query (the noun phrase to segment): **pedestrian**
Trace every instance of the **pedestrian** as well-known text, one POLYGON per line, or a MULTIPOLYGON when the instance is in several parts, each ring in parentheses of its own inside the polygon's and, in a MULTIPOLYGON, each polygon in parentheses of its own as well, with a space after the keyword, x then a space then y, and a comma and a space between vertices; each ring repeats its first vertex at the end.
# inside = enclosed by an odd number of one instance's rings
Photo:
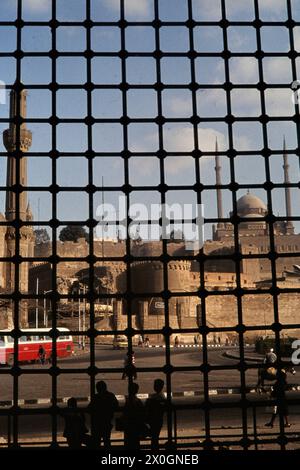
POLYGON ((198 339, 196 335, 194 337, 194 345, 197 346, 198 344, 198 339))
POLYGON ((276 399, 276 404, 274 407, 273 413, 270 422, 266 423, 265 426, 273 428, 274 422, 278 414, 280 413, 284 416, 285 427, 289 427, 291 426, 288 419, 289 412, 288 410, 286 394, 287 384, 287 378, 285 370, 280 370, 278 373, 277 379, 273 387, 273 391, 271 392, 271 396, 276 399))
POLYGON ((175 347, 178 347, 179 345, 179 340, 178 336, 176 336, 174 341, 175 347))
POLYGON ((46 356, 46 352, 43 346, 41 344, 38 351, 38 353, 39 359, 42 365, 46 364, 45 363, 46 356))
POLYGON ((146 422, 150 425, 151 445, 151 450, 155 452, 159 450, 159 438, 160 434, 163 424, 163 418, 166 408, 166 399, 162 391, 164 387, 164 381, 160 379, 155 379, 153 388, 155 393, 150 396, 147 400, 145 404, 146 416, 146 422))
POLYGON ((270 348, 265 355, 264 362, 265 365, 268 366, 274 366, 277 360, 277 356, 274 352, 273 348, 270 348))
POLYGON ((85 419, 83 413, 79 411, 77 404, 77 400, 73 397, 68 399, 67 405, 67 409, 63 412, 64 416, 65 424, 63 435, 66 438, 68 446, 73 449, 78 449, 84 444, 89 447, 91 443, 91 438, 88 434, 88 430, 85 424, 85 419))
POLYGON ((143 347, 144 342, 143 339, 142 335, 139 335, 138 346, 143 347))
POLYGON ((115 395, 107 390, 107 384, 103 381, 99 381, 96 385, 97 392, 92 399, 89 406, 91 414, 92 434, 95 446, 97 447, 101 446, 102 440, 105 449, 109 449, 111 445, 111 432, 113 427, 112 422, 115 413, 119 407, 118 401, 115 395))
POLYGON ((148 335, 145 339, 145 347, 149 347, 150 345, 150 341, 148 335))
POLYGON ((131 450, 140 450, 140 443, 141 439, 146 437, 145 410, 144 406, 142 402, 137 396, 138 391, 139 387, 137 383, 134 382, 129 384, 129 392, 127 397, 126 395, 125 403, 123 411, 124 435, 124 445, 126 449, 131 450))
POLYGON ((130 352, 132 353, 128 352, 124 359, 124 368, 122 376, 122 380, 123 380, 127 377, 130 377, 135 380, 137 379, 137 373, 135 365, 135 355, 134 351, 130 352))

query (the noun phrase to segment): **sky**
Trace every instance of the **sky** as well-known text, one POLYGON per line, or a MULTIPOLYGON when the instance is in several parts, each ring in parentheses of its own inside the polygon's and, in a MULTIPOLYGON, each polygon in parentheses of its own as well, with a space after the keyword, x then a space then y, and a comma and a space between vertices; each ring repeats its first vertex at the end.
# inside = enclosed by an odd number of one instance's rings
MULTIPOLYGON (((163 85, 176 85, 180 88, 165 88, 162 93, 162 114, 166 119, 181 118, 181 122, 166 122, 163 128, 164 149, 171 154, 165 160, 165 182, 171 186, 193 185, 196 181, 194 158, 186 154, 194 150, 194 133, 192 125, 187 121, 192 115, 192 95, 188 86, 191 80, 190 60, 185 55, 190 47, 188 27, 165 25, 160 30, 160 49, 165 54, 160 61, 163 85), (167 55, 180 52, 182 56, 167 55)), ((233 144, 238 156, 234 160, 236 182, 244 185, 263 184, 266 180, 265 162, 260 152, 263 145, 261 125, 258 119, 261 113, 260 94, 256 86, 259 79, 258 62, 254 55, 257 48, 256 31, 250 24, 228 27, 228 48, 237 55, 229 59, 229 74, 233 87, 230 94, 232 114, 246 120, 233 123, 233 144), (238 153, 250 150, 254 152, 250 157, 238 153), (240 88, 242 84, 252 85, 247 90, 240 88)), ((160 202, 158 191, 146 191, 147 186, 156 186, 161 182, 159 161, 155 154, 159 144, 157 123, 153 120, 158 116, 157 95, 153 85, 157 79, 156 61, 152 56, 131 56, 126 59, 126 77, 130 87, 127 94, 127 115, 133 119, 147 118, 148 122, 134 122, 128 126, 128 147, 135 154, 129 160, 129 181, 132 186, 145 186, 145 190, 131 192, 131 202, 160 202), (150 156, 139 156, 147 151, 150 156)), ((202 25, 194 28, 193 35, 195 52, 207 54, 195 60, 196 81, 200 85, 197 94, 197 115, 202 118, 198 128, 199 147, 204 153, 200 161, 200 181, 205 185, 215 184, 214 158, 205 154, 214 151, 216 138, 220 152, 228 150, 228 129, 224 119, 227 114, 227 97, 223 86, 225 78, 224 59, 219 55, 224 48, 222 29, 217 25, 202 25), (217 88, 206 88, 213 84, 217 88)), ((295 112, 291 97, 290 85, 293 80, 291 62, 286 55, 290 48, 288 28, 269 24, 261 28, 262 49, 268 55, 262 60, 265 84, 273 86, 265 90, 266 113, 270 116, 293 117, 295 112)), ((116 155, 96 157, 94 161, 94 184, 120 187, 124 182, 124 164, 119 154, 123 149, 123 129, 120 123, 105 122, 93 124, 92 141, 94 151, 116 155)), ((70 154, 57 160, 58 185, 84 187, 88 182, 88 160, 83 157, 74 157, 72 153, 87 151, 87 127, 82 123, 60 123, 57 127, 57 149, 70 154)), ((121 59, 115 55, 121 48, 120 30, 115 25, 93 26, 91 34, 92 50, 106 55, 94 57, 92 61, 92 81, 99 85, 118 85, 121 80, 121 59)), ((130 53, 147 54, 155 50, 155 31, 150 23, 154 18, 153 0, 125 0, 125 18, 132 22, 150 22, 144 26, 132 24, 125 32, 126 50, 130 53)), ((60 53, 83 52, 86 47, 86 31, 80 24, 85 18, 85 0, 57 0, 57 20, 79 22, 76 26, 62 26, 57 29, 57 48, 60 53)), ((37 152, 37 157, 28 157, 28 186, 51 185, 51 160, 46 156, 38 156, 40 152, 49 152, 51 148, 51 124, 31 122, 27 125, 33 132, 32 152, 37 152)), ((92 96, 92 114, 95 119, 119 119, 123 116, 122 93, 117 88, 94 89, 92 96)), ((87 96, 85 90, 61 89, 56 93, 57 114, 60 119, 85 119, 87 112, 87 96)), ((17 35, 15 26, 0 26, 0 79, 7 84, 12 84, 16 77, 16 60, 1 54, 15 51, 17 35)), ((88 216, 88 197, 87 193, 74 191, 58 194, 58 217, 62 220, 86 220, 88 216)), ((45 85, 51 81, 51 62, 48 57, 28 56, 21 60, 21 77, 24 85, 45 85)), ((63 56, 57 59, 57 82, 66 85, 83 85, 86 80, 86 61, 84 57, 63 56)), ((287 149, 292 151, 298 147, 295 122, 288 120, 267 123, 268 145, 271 151, 282 151, 284 135, 287 149)), ((22 47, 25 52, 34 53, 48 52, 51 47, 51 29, 45 26, 25 26, 22 30, 22 47)), ((51 94, 49 90, 30 89, 28 95, 28 119, 48 118, 51 114, 51 94)), ((120 18, 120 0, 91 0, 92 21, 117 22, 120 18)), ((159 0, 159 18, 165 22, 185 22, 187 18, 187 0, 159 0)), ((24 21, 48 21, 51 17, 51 0, 23 0, 22 16, 24 21)), ((229 21, 249 22, 254 19, 254 2, 250 0, 226 0, 226 16, 229 21)), ((221 20, 220 0, 193 0, 193 18, 197 21, 212 22, 221 20)), ((260 20, 268 22, 287 21, 286 0, 259 0, 260 20)), ((51 200, 50 193, 29 191, 29 197, 35 220, 47 221, 51 216, 51 200)), ((216 191, 208 189, 202 192, 205 217, 217 217, 216 191)), ((0 21, 14 21, 16 17, 16 0, 0 0, 0 21)), ((283 183, 282 155, 270 156, 271 180, 276 183, 283 183)), ((196 202, 196 194, 191 190, 168 191, 167 202, 196 202)), ((274 189, 272 193, 273 213, 281 216, 285 215, 284 189, 274 189)), ((291 183, 299 183, 299 158, 291 152, 289 158, 291 183)), ((230 163, 227 156, 221 156, 222 183, 230 183, 230 163)), ((292 209, 294 217, 300 215, 299 190, 292 189, 292 209)), ((224 215, 232 211, 232 196, 229 190, 223 190, 224 215)), ((292 0, 293 19, 300 22, 300 0, 292 0)), ((6 158, 2 157, 0 164, 0 185, 5 185, 6 158)), ((300 25, 293 29, 295 49, 300 52, 300 25)), ((121 193, 112 194, 104 191, 105 202, 114 202, 121 193)), ((8 118, 8 103, 0 106, 0 118, 8 118)), ((266 195, 262 189, 255 189, 251 191, 267 203, 266 195)), ((100 190, 94 197, 95 210, 103 198, 100 190)), ((205 234, 209 238, 212 227, 208 224, 205 234)), ((7 123, 0 123, 0 133, 7 127, 7 123)), ((299 75, 300 57, 295 63, 299 75)), ((4 202, 4 195, 0 195, 0 209, 4 202)), ((237 192, 240 197, 246 192, 246 188, 237 192)), ((0 141, 0 152, 6 151, 0 141)))

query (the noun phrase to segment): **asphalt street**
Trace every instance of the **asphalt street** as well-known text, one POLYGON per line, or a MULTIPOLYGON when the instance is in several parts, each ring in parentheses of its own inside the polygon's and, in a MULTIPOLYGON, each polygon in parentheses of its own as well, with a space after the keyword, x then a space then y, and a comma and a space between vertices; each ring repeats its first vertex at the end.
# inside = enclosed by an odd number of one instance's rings
MULTIPOLYGON (((238 396, 225 396, 211 397, 210 401, 213 406, 218 406, 209 410, 209 424, 211 436, 214 440, 221 442, 234 440, 238 442, 243 436, 243 426, 242 413, 238 396)), ((174 399, 173 403, 177 409, 176 414, 177 430, 176 435, 179 442, 187 442, 187 438, 193 442, 199 442, 205 438, 205 421, 204 412, 200 408, 202 400, 199 396, 194 398, 182 398, 174 399)), ((34 442, 42 443, 51 442, 52 424, 51 417, 32 406, 28 407, 26 411, 33 414, 19 416, 17 421, 19 441, 24 444, 30 445, 34 442)), ((271 403, 267 407, 265 403, 267 397, 252 394, 249 398, 255 407, 256 427, 253 418, 253 407, 250 406, 247 412, 247 435, 251 440, 255 434, 261 439, 276 439, 279 433, 279 426, 278 419, 272 430, 265 427, 265 423, 270 420, 272 410, 271 403)), ((297 404, 289 407, 291 428, 286 429, 286 433, 296 441, 290 444, 290 448, 300 448, 300 429, 299 408, 297 404)), ((0 443, 5 446, 10 438, 12 440, 14 426, 12 417, 8 426, 7 416, 0 418, 0 443)), ((57 431, 58 441, 63 442, 63 428, 64 422, 62 416, 57 415, 57 431)), ((300 403, 300 392, 290 392, 288 395, 290 399, 300 403)), ((163 429, 161 434, 162 440, 167 439, 167 420, 165 416, 163 429)), ((123 434, 114 430, 112 434, 113 439, 123 439, 123 434)), ((173 411, 172 420, 173 431, 171 436, 175 437, 174 424, 175 415, 173 411)), ((90 428, 89 414, 86 414, 86 425, 90 428)), ((268 448, 268 444, 261 444, 259 448, 268 448)), ((272 444, 271 448, 276 448, 276 445, 272 444)))
MULTIPOLYGON (((60 372, 57 378, 57 398, 63 398, 72 396, 79 397, 86 397, 91 395, 91 378, 87 371, 90 364, 88 352, 58 361, 60 372)), ((199 370, 175 370, 172 374, 172 392, 195 391, 199 393, 203 392, 203 372, 199 371, 202 364, 202 352, 198 349, 179 349, 171 349, 171 363, 173 367, 190 367, 199 370)), ((18 380, 18 398, 23 399, 45 399, 52 396, 52 378, 48 373, 49 366, 21 364, 18 380)), ((123 395, 127 393, 127 380, 121 380, 124 356, 126 352, 122 350, 113 351, 110 345, 96 348, 96 366, 101 369, 95 380, 105 380, 110 390, 116 394, 123 395), (108 368, 113 369, 106 372, 108 368)), ((165 376, 162 370, 166 362, 165 349, 140 349, 136 348, 136 365, 139 370, 137 381, 140 386, 140 394, 151 393, 154 378, 165 376), (148 368, 154 368, 154 371, 147 371, 148 368)), ((209 389, 226 389, 240 386, 241 380, 241 373, 236 368, 238 361, 224 356, 224 349, 213 349, 208 351, 208 361, 211 366, 226 367, 226 370, 211 370, 208 375, 209 389)), ((9 368, 1 366, 0 371, 1 376, 0 383, 0 401, 12 400, 14 379, 9 368)), ((257 371, 253 362, 249 362, 249 369, 245 374, 246 387, 253 388, 257 382, 257 371)), ((288 375, 288 382, 295 384, 300 384, 300 369, 296 367, 297 372, 296 376, 288 375)))
MULTIPOLYGON (((238 441, 242 436, 243 422, 239 394, 210 396, 210 402, 218 407, 209 411, 209 425, 213 439, 230 440, 233 434, 238 441)), ((63 398, 72 396, 83 397, 90 395, 90 377, 86 371, 89 366, 89 353, 86 352, 58 362, 61 372, 57 378, 57 396, 63 398)), ((200 408, 203 401, 203 396, 172 398, 177 410, 172 413, 173 433, 175 437, 174 424, 176 419, 178 440, 184 440, 187 435, 197 441, 205 438, 205 422, 204 411, 200 408)), ((53 423, 46 404, 38 407, 33 405, 21 406, 22 412, 31 414, 19 416, 17 420, 18 434, 21 441, 30 442, 38 440, 50 441, 53 423), (38 409, 44 409, 45 413, 41 413, 38 409)), ((20 399, 50 399, 52 390, 52 378, 48 376, 49 366, 22 364, 18 381, 20 399)), ((103 346, 96 349, 96 365, 103 370, 97 375, 97 380, 106 380, 109 389, 118 395, 125 395, 127 391, 127 380, 120 380, 125 351, 113 351, 110 346, 103 346), (114 370, 106 371, 109 367, 114 370)), ((166 351, 162 349, 140 349, 136 348, 136 364, 139 370, 137 381, 140 385, 140 394, 152 393, 153 378, 164 377, 162 369, 166 362, 166 351), (148 367, 155 369, 147 372, 148 367)), ((208 355, 209 365, 228 368, 224 370, 213 370, 209 372, 209 388, 227 389, 240 386, 241 373, 235 369, 238 361, 224 356, 224 349, 210 349, 208 355)), ((172 392, 194 391, 200 394, 203 389, 203 374, 200 370, 176 371, 172 374, 172 392)), ((198 349, 182 349, 171 349, 171 363, 173 367, 184 367, 199 368, 202 364, 202 352, 198 349)), ((278 435, 278 422, 271 432, 263 425, 269 420, 272 410, 271 405, 255 406, 256 434, 264 438, 278 435)), ((300 435, 299 402, 300 392, 289 392, 288 396, 295 401, 290 410, 292 427, 287 431, 297 440, 300 435)), ((1 367, 0 401, 13 399, 13 378, 8 367, 1 367)), ((0 441, 4 446, 12 435, 16 422, 11 417, 9 422, 7 416, 0 416, 0 441)), ((246 384, 250 389, 255 386, 257 379, 257 370, 250 368, 246 373, 246 384)), ((250 438, 254 432, 253 407, 250 406, 247 413, 247 431, 250 438)), ((250 402, 254 405, 268 399, 268 395, 260 395, 250 392, 247 396, 250 402)), ((57 434, 62 440, 63 418, 57 415, 57 434)), ((295 376, 289 375, 289 383, 300 384, 300 369, 295 376)), ((167 437, 166 417, 162 435, 163 439, 167 437)), ((122 439, 122 434, 114 431, 113 438, 122 439)), ((8 411, 8 407, 0 407, 0 411, 8 411)), ((251 360, 248 365, 252 367, 256 364, 251 360)), ((293 443, 293 448, 298 448, 297 444, 293 443)), ((87 425, 90 418, 87 414, 87 425)), ((238 350, 230 351, 237 354, 238 350)), ((80 406, 87 405, 87 401, 80 406)), ((61 404, 61 409, 66 405, 61 404)))

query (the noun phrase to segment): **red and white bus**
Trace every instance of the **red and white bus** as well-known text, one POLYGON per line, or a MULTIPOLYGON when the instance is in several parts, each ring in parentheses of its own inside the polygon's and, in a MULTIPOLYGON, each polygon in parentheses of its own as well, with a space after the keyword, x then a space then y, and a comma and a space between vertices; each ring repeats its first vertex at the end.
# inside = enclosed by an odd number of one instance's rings
MULTIPOLYGON (((50 328, 33 328, 31 329, 21 329, 22 335, 18 340, 18 362, 34 362, 40 360, 39 352, 41 345, 45 352, 45 359, 47 360, 51 359, 52 353, 52 348, 53 344, 52 339, 49 335, 50 328)), ((14 365, 14 340, 12 336, 3 334, 8 332, 11 330, 0 330, 0 364, 6 364, 10 366, 14 365)), ((69 333, 70 330, 66 328, 57 328, 60 334, 56 341, 56 352, 57 358, 64 358, 73 354, 74 350, 74 346, 72 337, 69 333)))

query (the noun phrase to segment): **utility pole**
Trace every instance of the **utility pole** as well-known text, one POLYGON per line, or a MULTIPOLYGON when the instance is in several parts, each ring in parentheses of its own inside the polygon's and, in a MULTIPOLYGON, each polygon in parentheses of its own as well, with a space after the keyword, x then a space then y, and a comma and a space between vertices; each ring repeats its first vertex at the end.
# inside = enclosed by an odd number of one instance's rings
MULTIPOLYGON (((81 332, 81 302, 80 298, 79 296, 78 302, 78 331, 81 332)), ((82 339, 80 335, 79 336, 78 342, 79 344, 80 349, 81 347, 82 342, 81 339, 82 339)), ((79 295, 80 297, 80 283, 79 285, 79 295)))
MULTIPOLYGON (((36 302, 36 328, 40 327, 39 326, 39 302, 37 297, 36 302)), ((36 295, 40 294, 39 293, 39 278, 37 278, 36 283, 36 295)))

